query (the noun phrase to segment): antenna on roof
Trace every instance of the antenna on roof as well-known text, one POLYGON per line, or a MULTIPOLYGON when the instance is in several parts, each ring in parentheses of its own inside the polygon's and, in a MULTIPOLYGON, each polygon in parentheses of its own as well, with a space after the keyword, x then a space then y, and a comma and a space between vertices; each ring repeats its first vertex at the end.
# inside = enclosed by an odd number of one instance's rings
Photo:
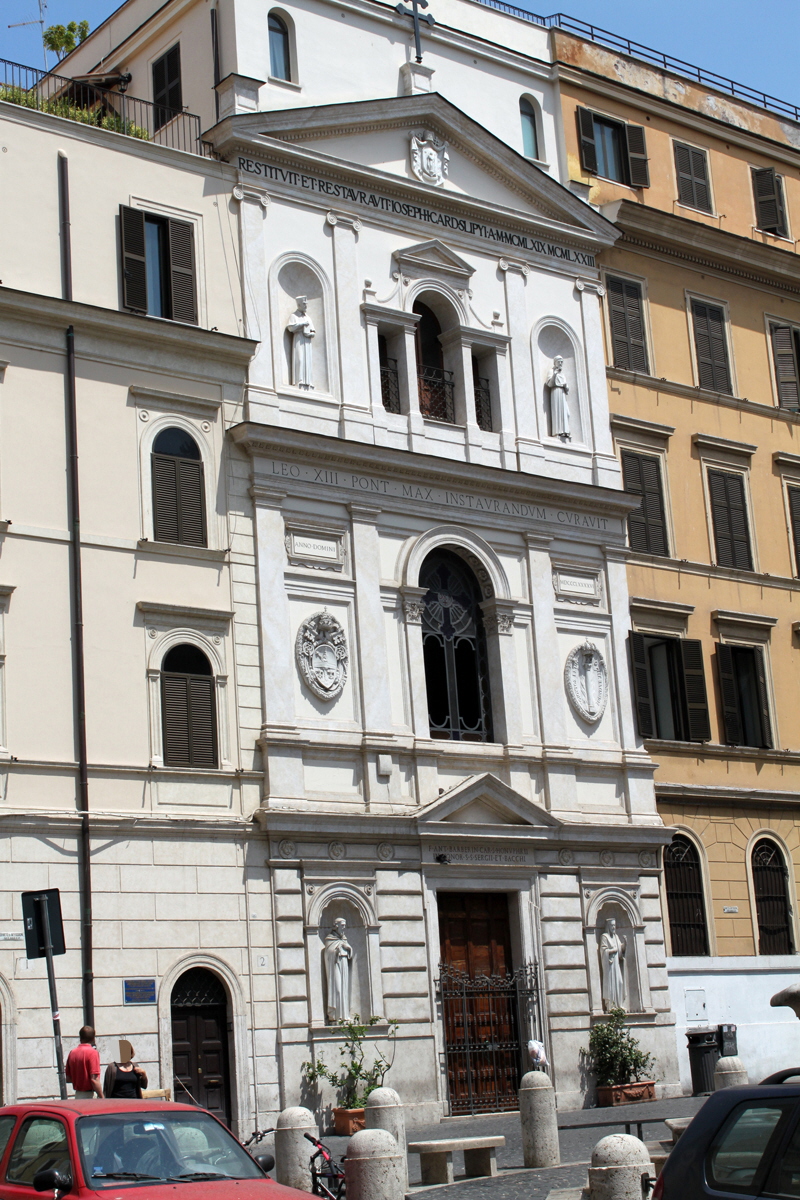
POLYGON ((26 26, 40 23, 45 71, 49 70, 48 69, 46 49, 44 43, 45 12, 47 5, 47 0, 38 0, 39 14, 39 18, 34 20, 21 22, 7 25, 7 28, 12 28, 26 26))

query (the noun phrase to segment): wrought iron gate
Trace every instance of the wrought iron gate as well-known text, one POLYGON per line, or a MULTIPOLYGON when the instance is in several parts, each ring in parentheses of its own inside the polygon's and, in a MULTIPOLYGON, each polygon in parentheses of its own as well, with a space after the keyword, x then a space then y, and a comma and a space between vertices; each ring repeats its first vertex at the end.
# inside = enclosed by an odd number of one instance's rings
POLYGON ((519 1080, 524 1072, 527 1043, 532 1037, 541 1040, 542 1025, 537 963, 530 963, 505 976, 469 975, 446 964, 440 964, 438 990, 442 1006, 450 1109, 452 1115, 513 1110, 517 1108, 519 1080))

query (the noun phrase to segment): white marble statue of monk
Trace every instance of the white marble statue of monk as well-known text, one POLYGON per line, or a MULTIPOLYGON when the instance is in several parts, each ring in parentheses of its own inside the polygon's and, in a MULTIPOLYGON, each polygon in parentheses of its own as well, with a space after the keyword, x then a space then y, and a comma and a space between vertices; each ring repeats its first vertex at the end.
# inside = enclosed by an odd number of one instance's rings
POLYGON ((627 1009, 627 992, 624 971, 625 941, 616 933, 616 922, 614 918, 608 918, 605 923, 605 930, 600 941, 600 953, 602 968, 602 996, 604 1007, 607 1011, 613 1008, 627 1009))
POLYGON ((569 386, 566 376, 563 371, 563 358, 558 356, 553 359, 553 368, 546 381, 550 396, 550 432, 552 437, 560 437, 566 440, 571 440, 569 405, 568 400, 569 386))
POLYGON ((326 979, 326 1014, 329 1025, 350 1017, 351 970, 354 956, 354 952, 346 938, 346 922, 342 917, 335 919, 333 927, 326 937, 323 951, 326 979))
POLYGON ((316 332, 308 312, 308 300, 306 296, 296 297, 297 309, 292 315, 287 327, 292 336, 292 374, 291 381, 293 385, 305 390, 313 389, 313 365, 312 342, 316 332))

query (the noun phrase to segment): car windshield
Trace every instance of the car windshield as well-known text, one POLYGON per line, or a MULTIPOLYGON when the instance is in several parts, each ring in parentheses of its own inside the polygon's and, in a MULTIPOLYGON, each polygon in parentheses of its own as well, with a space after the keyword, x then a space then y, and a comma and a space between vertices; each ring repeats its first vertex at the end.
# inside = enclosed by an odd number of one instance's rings
POLYGON ((80 1118, 76 1123, 77 1137, 85 1181, 90 1188, 119 1187, 124 1185, 145 1186, 166 1181, 177 1184, 184 1182, 264 1178, 263 1173, 232 1135, 218 1122, 206 1112, 164 1112, 155 1111, 99 1114, 80 1118))

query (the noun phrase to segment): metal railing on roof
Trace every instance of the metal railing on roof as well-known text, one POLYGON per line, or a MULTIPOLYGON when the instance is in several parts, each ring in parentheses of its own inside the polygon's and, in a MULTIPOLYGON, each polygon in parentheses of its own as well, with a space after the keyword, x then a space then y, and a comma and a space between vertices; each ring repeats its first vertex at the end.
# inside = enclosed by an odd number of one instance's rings
POLYGON ((0 100, 132 137, 200 155, 204 152, 201 136, 200 117, 181 110, 175 110, 130 96, 124 92, 90 83, 86 78, 72 79, 0 59, 0 100))

